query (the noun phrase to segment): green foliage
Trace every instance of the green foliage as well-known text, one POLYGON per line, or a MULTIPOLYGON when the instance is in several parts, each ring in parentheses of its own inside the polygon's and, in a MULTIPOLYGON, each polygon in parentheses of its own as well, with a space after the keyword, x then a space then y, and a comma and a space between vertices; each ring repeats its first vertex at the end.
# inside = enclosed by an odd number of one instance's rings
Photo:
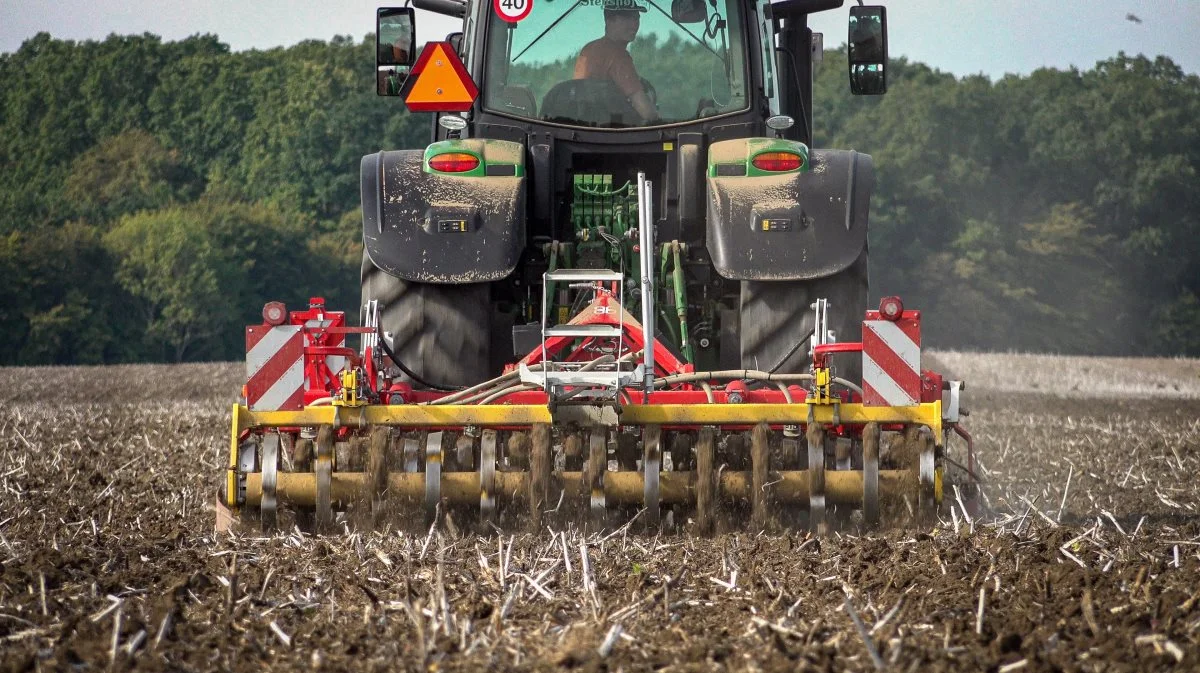
POLYGON ((278 298, 300 307, 313 294, 352 311, 357 302, 361 228, 358 207, 358 164, 362 156, 385 148, 420 146, 428 136, 429 116, 405 114, 401 102, 374 95, 371 42, 337 38, 330 42, 306 42, 288 49, 234 53, 210 35, 165 44, 157 36, 113 36, 101 42, 62 41, 40 33, 12 54, 0 54, 0 196, 0 269, 7 281, 5 302, 0 302, 0 325, 15 346, 0 352, 0 363, 91 363, 139 360, 238 359, 244 354, 243 325, 258 321, 262 303, 278 298))
MULTIPOLYGON (((239 359, 244 351, 242 326, 257 321, 262 302, 277 298, 299 306, 311 294, 352 311, 358 297, 357 270, 361 259, 358 166, 361 156, 386 148, 418 147, 427 142, 430 120, 374 93, 372 42, 338 38, 265 51, 232 52, 213 35, 166 43, 153 35, 113 36, 103 41, 67 42, 40 33, 0 61, 0 274, 7 280, 0 322, 11 346, 0 352, 0 364, 117 362, 138 360, 239 359)), ((898 294, 925 312, 928 342, 938 346, 1101 353, 1200 355, 1200 174, 1200 81, 1165 58, 1115 56, 1086 71, 1039 70, 1028 76, 958 78, 903 59, 889 63, 890 92, 881 98, 848 95, 845 54, 829 50, 814 82, 814 128, 817 147, 847 147, 873 154, 878 178, 871 219, 872 286, 877 294, 898 294)), ((640 39, 631 46, 636 63, 664 101, 715 97, 711 62, 689 41, 640 39)), ((547 64, 534 79, 544 88, 570 76, 571 62, 547 64)))
POLYGON ((942 346, 1121 354, 1200 354, 1194 336, 1200 329, 1193 302, 1200 290, 1200 254, 1194 242, 1200 232, 1200 193, 1195 188, 1200 162, 1200 77, 1185 74, 1167 58, 1116 56, 1087 71, 1039 70, 1026 77, 1008 76, 994 83, 980 76, 959 79, 901 59, 890 64, 890 92, 882 98, 856 99, 846 93, 844 56, 828 51, 814 86, 817 146, 851 147, 874 155, 878 181, 872 209, 872 289, 878 294, 900 294, 924 311, 930 342, 942 346))
POLYGON ((116 278, 121 288, 134 298, 138 313, 145 326, 145 349, 166 348, 159 356, 178 361, 186 359, 226 357, 235 353, 243 326, 253 321, 264 302, 279 298, 298 306, 306 297, 303 270, 312 262, 307 253, 307 228, 272 206, 202 200, 192 204, 137 213, 124 218, 104 238, 105 246, 117 261, 116 278))
POLYGON ((133 355, 122 342, 127 325, 119 319, 124 295, 112 280, 113 267, 102 245, 99 230, 73 220, 60 227, 47 227, 28 232, 12 232, 0 239, 0 272, 5 279, 5 301, 0 304, 0 327, 15 347, 0 350, 0 364, 91 364, 126 359, 133 355))
POLYGON ((162 207, 177 201, 189 201, 199 192, 196 179, 182 163, 179 150, 167 150, 151 135, 139 129, 133 129, 105 139, 84 153, 72 165, 63 195, 78 215, 94 221, 107 221, 126 213, 162 207))

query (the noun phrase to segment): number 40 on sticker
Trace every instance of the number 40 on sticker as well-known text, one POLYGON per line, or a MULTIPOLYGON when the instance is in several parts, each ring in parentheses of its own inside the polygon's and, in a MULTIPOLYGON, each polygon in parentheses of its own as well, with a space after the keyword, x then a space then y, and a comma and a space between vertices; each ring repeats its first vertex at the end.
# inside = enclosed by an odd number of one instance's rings
POLYGON ((534 0, 493 0, 493 5, 495 13, 500 16, 503 20, 514 23, 518 22, 526 18, 531 12, 534 0))

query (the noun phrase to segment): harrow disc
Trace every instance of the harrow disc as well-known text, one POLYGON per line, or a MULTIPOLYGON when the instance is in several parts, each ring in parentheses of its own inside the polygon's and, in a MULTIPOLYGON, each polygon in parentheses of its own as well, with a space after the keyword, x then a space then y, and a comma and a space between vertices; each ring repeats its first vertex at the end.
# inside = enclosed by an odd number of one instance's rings
POLYGON ((318 532, 327 532, 332 529, 333 521, 332 497, 333 449, 333 435, 332 428, 328 426, 322 426, 318 432, 316 442, 316 455, 314 467, 316 492, 315 496, 315 525, 318 532))
POLYGON ((643 457, 642 466, 645 515, 647 527, 653 530, 661 527, 660 494, 661 466, 662 455, 661 450, 661 432, 659 426, 646 426, 643 431, 643 457))
POLYGON ((276 492, 278 477, 279 460, 281 441, 279 433, 271 432, 264 435, 262 445, 261 465, 262 473, 262 497, 260 507, 260 522, 263 532, 273 532, 277 526, 277 496, 276 492))
POLYGON ((587 490, 589 497, 589 509, 591 522, 598 528, 604 528, 606 516, 606 501, 604 491, 604 477, 607 470, 607 431, 602 428, 592 429, 589 435, 589 445, 587 469, 585 476, 587 490))

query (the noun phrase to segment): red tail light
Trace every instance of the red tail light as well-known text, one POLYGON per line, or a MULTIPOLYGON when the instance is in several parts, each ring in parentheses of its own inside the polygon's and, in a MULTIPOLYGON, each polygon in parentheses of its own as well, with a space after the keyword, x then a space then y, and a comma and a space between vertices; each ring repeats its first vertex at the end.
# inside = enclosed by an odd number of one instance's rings
POLYGON ((901 318, 904 310, 903 304, 900 298, 896 296, 888 296, 881 299, 879 311, 885 319, 892 321, 896 321, 901 318))
POLYGON ((802 167, 804 161, 802 157, 798 154, 790 152, 765 152, 754 157, 751 162, 754 167, 764 171, 779 172, 796 170, 802 167))
POLYGON ((479 165, 480 161, 476 156, 465 153, 446 153, 434 157, 429 160, 429 164, 430 168, 436 171, 453 173, 474 171, 479 165))
POLYGON ((262 313, 265 323, 272 325, 282 325, 287 319, 287 311, 285 305, 281 302, 274 301, 265 304, 262 313))

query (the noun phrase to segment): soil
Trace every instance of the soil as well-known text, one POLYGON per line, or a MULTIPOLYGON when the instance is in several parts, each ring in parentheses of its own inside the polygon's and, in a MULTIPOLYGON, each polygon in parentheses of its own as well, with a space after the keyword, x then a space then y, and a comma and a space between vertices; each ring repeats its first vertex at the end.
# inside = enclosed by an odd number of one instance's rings
MULTIPOLYGON (((1053 364, 1072 374, 1070 395, 1043 388, 1022 393, 973 380, 967 396, 990 512, 972 519, 948 505, 936 527, 812 538, 806 533, 647 536, 630 527, 602 535, 571 528, 498 534, 377 529, 313 536, 293 530, 270 536, 213 534, 213 500, 227 441, 229 410, 245 372, 240 364, 0 370, 0 534, 0 671, 125 669, 176 670, 474 670, 1103 671, 1198 670, 1200 664, 1200 400, 1178 394, 1196 387, 1195 366, 1157 368, 1184 377, 1170 393, 1088 397, 1072 358, 1059 358, 1053 364)), ((1009 356, 986 355, 1002 371, 1009 356)))

